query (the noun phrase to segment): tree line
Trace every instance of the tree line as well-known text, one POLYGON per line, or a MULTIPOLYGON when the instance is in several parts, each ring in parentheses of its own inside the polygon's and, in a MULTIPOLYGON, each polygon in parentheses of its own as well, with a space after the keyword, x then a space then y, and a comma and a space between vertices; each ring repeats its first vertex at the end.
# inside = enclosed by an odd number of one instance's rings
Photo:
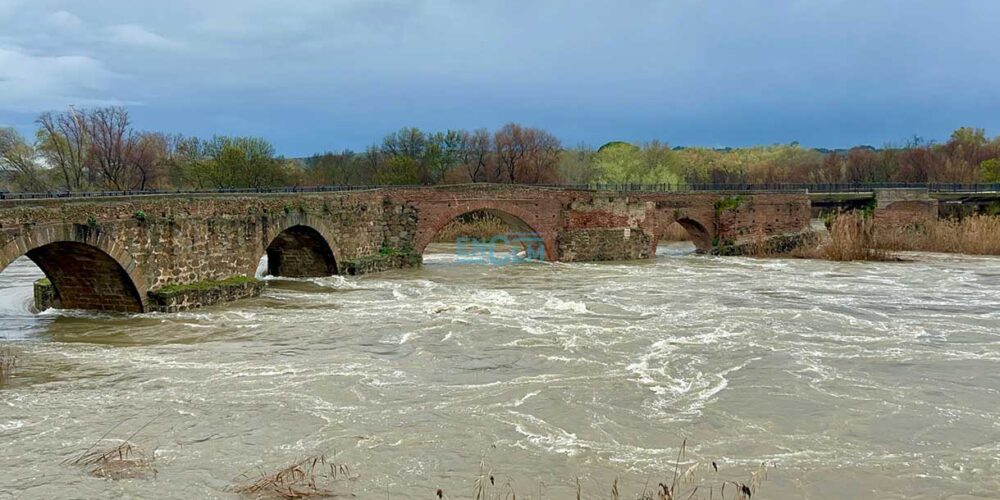
POLYGON ((655 184, 760 183, 1000 182, 1000 137, 989 138, 982 129, 960 128, 944 143, 928 143, 916 138, 904 144, 831 151, 804 148, 795 143, 743 148, 680 148, 656 141, 636 144, 614 140, 596 149, 586 145, 564 147, 556 136, 542 129, 511 123, 492 131, 486 129, 428 132, 410 127, 399 129, 362 151, 325 152, 303 159, 288 159, 276 154, 274 146, 264 138, 215 136, 209 139, 135 129, 127 109, 120 106, 42 113, 36 121, 36 135, 29 140, 12 128, 0 128, 0 190, 31 191, 142 190, 253 188, 330 185, 399 185, 489 182, 533 184, 655 184))

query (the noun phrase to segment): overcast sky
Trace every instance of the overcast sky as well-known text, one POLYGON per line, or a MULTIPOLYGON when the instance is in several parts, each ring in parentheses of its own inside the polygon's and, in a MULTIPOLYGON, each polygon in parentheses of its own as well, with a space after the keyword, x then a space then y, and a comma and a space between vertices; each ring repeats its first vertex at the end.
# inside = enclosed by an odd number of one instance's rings
POLYGON ((37 113, 69 106, 128 105, 139 128, 205 136, 215 134, 264 136, 286 156, 366 146, 403 125, 430 129, 496 127, 511 121, 546 128, 570 145, 582 142, 598 146, 609 140, 665 140, 671 144, 717 146, 798 141, 809 146, 898 143, 915 134, 938 141, 963 124, 986 128, 991 135, 1000 134, 1000 0, 711 0, 557 1, 499 0, 0 0, 0 122, 31 133, 37 113))

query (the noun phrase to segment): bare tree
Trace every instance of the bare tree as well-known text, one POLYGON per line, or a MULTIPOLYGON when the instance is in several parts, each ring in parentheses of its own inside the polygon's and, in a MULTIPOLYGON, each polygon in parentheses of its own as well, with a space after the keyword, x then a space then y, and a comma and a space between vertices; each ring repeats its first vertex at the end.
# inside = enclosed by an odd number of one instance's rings
POLYGON ((494 140, 496 156, 496 169, 495 176, 498 181, 503 180, 510 183, 515 182, 517 170, 526 154, 525 129, 519 125, 511 123, 504 126, 494 134, 494 140))
POLYGON ((495 133, 494 138, 498 177, 504 181, 512 183, 538 183, 544 181, 554 180, 558 176, 556 168, 558 164, 561 147, 559 140, 551 134, 541 129, 520 126, 512 123, 506 125, 495 133))
POLYGON ((130 169, 130 160, 135 153, 134 149, 138 146, 139 138, 131 127, 127 110, 121 107, 106 107, 92 110, 85 115, 89 124, 88 130, 90 134, 91 148, 91 154, 90 158, 100 173, 104 184, 115 189, 123 190, 132 188, 132 173, 130 169))
POLYGON ((168 149, 171 144, 171 138, 165 134, 145 132, 139 135, 126 160, 128 173, 129 189, 135 189, 144 190, 158 187, 165 175, 165 161, 168 156, 168 149))
POLYGON ((58 113, 45 112, 37 120, 38 127, 38 150, 47 163, 58 170, 65 190, 70 191, 83 189, 89 176, 93 182, 92 172, 88 176, 89 137, 87 120, 72 108, 68 112, 58 113))
POLYGON ((492 151, 492 143, 489 132, 485 129, 478 129, 472 132, 464 131, 460 132, 460 140, 459 159, 460 163, 468 175, 470 182, 480 182, 486 180, 487 166, 491 159, 492 151))

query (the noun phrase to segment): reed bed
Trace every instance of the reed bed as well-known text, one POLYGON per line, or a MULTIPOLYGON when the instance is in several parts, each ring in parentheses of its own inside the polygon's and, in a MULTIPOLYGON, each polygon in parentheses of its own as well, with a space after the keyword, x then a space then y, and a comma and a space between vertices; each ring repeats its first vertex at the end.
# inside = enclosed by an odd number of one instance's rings
POLYGON ((830 239, 820 244, 813 252, 815 258, 834 261, 880 261, 899 260, 879 244, 879 236, 876 229, 874 220, 859 212, 849 212, 838 215, 829 225, 830 239))
POLYGON ((918 251, 988 255, 1000 255, 1000 217, 980 214, 966 217, 959 220, 937 220, 896 230, 879 230, 878 235, 878 243, 882 249, 900 251, 918 251))
POLYGON ((0 345, 0 385, 4 384, 12 377, 18 366, 18 354, 12 347, 5 345, 0 345))
POLYGON ((665 229, 662 234, 660 240, 665 241, 677 242, 688 241, 692 239, 688 232, 681 224, 674 222, 665 229))
POLYGON ((453 243, 460 237, 468 237, 483 240, 488 240, 498 235, 505 235, 512 232, 510 226, 502 220, 494 215, 483 212, 476 212, 453 220, 435 235, 434 241, 440 243, 444 242, 453 243))
POLYGON ((331 462, 323 455, 315 455, 294 463, 278 470, 269 472, 260 470, 256 478, 250 478, 246 473, 242 477, 242 482, 233 488, 234 492, 248 497, 262 499, 294 499, 309 498, 354 497, 351 493, 338 493, 338 485, 358 479, 351 472, 348 466, 331 462))

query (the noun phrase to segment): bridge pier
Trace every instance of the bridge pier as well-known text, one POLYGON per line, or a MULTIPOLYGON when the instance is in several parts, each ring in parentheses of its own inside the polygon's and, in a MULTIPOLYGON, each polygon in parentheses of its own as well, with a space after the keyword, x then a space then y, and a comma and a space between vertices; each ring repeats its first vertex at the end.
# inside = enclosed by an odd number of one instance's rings
POLYGON ((931 197, 928 189, 874 189, 875 205, 874 215, 876 223, 884 227, 899 228, 923 224, 931 220, 936 220, 939 216, 939 203, 937 199, 931 197))

